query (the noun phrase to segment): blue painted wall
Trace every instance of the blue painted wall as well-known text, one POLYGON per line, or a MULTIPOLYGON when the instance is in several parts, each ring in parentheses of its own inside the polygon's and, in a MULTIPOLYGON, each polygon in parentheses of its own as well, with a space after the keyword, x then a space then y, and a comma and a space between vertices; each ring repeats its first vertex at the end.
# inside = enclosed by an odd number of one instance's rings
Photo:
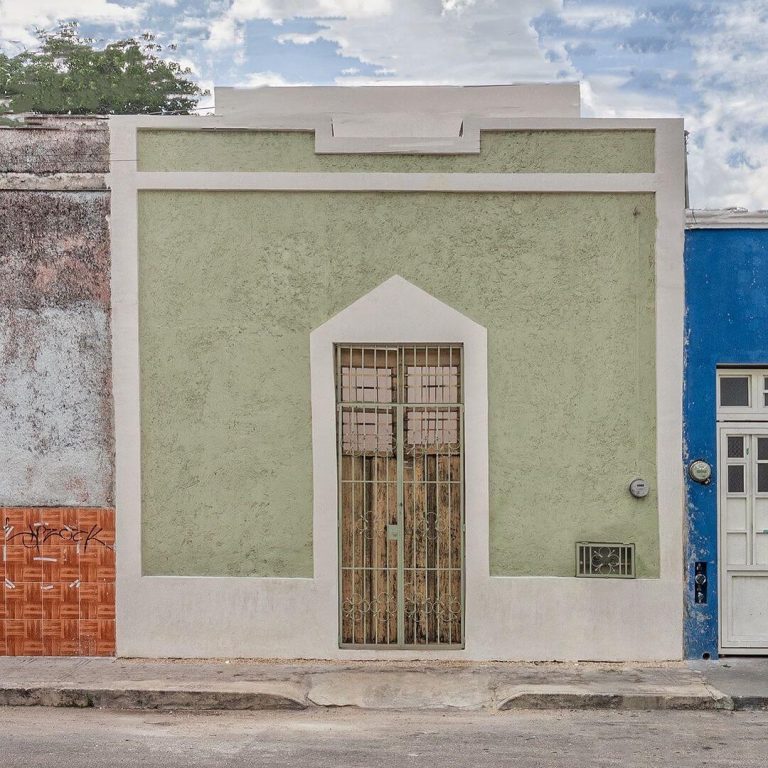
POLYGON ((716 427, 716 366, 730 364, 768 366, 768 230, 730 230, 687 230, 685 247, 686 310, 686 345, 684 411, 684 466, 693 459, 702 458, 713 466, 713 482, 705 486, 686 479, 688 532, 685 563, 685 653, 688 658, 717 657, 718 639, 717 506, 716 427), (694 599, 694 569, 696 560, 708 563, 708 600, 706 605, 696 605, 694 599))

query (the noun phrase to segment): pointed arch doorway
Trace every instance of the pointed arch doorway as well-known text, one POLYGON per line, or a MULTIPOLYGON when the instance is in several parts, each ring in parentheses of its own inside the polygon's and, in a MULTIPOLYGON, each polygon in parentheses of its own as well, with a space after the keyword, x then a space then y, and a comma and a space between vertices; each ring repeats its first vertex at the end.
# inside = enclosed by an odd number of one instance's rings
POLYGON ((455 648, 464 645, 464 575, 463 348, 461 344, 335 344, 339 554, 339 629, 341 647, 390 648, 455 648))
MULTIPOLYGON (((392 650, 397 658, 416 653, 467 651, 482 642, 493 607, 489 564, 488 381, 487 328, 401 277, 395 274, 314 329, 310 335, 310 355, 313 457, 313 535, 314 583, 324 619, 320 630, 329 643, 348 651, 350 658, 377 658, 392 650), (395 581, 388 594, 395 597, 394 615, 390 604, 390 635, 344 635, 341 521, 341 501, 344 451, 340 447, 340 412, 344 406, 339 390, 339 350, 345 348, 377 349, 374 370, 382 366, 381 349, 391 349, 385 368, 394 369, 399 377, 390 402, 355 401, 370 409, 385 406, 394 411, 429 406, 430 402, 407 402, 407 367, 419 367, 423 361, 406 357, 406 350, 440 350, 439 367, 455 367, 456 352, 459 348, 456 397, 460 408, 460 459, 451 447, 452 462, 460 461, 462 495, 461 612, 460 631, 452 627, 449 644, 434 634, 414 632, 415 642, 407 643, 405 625, 412 605, 405 602, 407 529, 403 528, 401 580, 397 582, 398 567, 395 560, 400 545, 390 543, 389 578, 395 581), (399 624, 403 629, 398 638, 398 609, 402 605, 399 624), (404 585, 398 605, 397 598, 400 583, 404 585), (444 350, 455 349, 446 359, 444 350)), ((389 469, 397 496, 397 421, 394 416, 390 429, 396 448, 389 450, 389 469)), ((407 423, 403 419, 402 484, 404 503, 409 456, 406 451, 407 423)), ((446 454, 425 450, 414 437, 416 452, 427 465, 446 454)), ((387 457, 366 455, 366 480, 375 460, 387 457)), ((354 477, 357 481, 362 455, 357 455, 354 477)), ((369 606, 355 604, 356 611, 371 612, 369 606)), ((401 536, 399 530, 386 529, 387 536, 401 536)), ((432 406, 450 406, 452 401, 434 402, 432 406)), ((356 453, 371 454, 370 443, 363 445, 367 449, 356 453)), ((379 479, 387 477, 379 461, 379 479)), ((399 525, 394 514, 386 524, 399 525)), ((457 500, 451 485, 451 504, 457 500)), ((348 367, 354 368, 355 359, 348 359, 348 367)), ((442 617, 439 631, 445 638, 442 617)), ((382 453, 378 443, 372 453, 382 453)))

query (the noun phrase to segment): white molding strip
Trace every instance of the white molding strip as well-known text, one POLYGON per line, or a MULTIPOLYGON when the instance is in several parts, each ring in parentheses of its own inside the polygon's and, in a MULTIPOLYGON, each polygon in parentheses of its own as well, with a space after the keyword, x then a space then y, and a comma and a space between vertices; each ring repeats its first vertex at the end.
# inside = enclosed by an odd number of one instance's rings
POLYGON ((219 191, 235 190, 300 191, 431 191, 440 192, 564 192, 571 193, 612 192, 616 193, 655 192, 657 188, 657 176, 652 173, 625 174, 617 173, 513 173, 377 173, 355 172, 136 172, 135 186, 140 190, 196 190, 219 191))
POLYGON ((768 210, 749 211, 741 208, 734 208, 730 209, 704 210, 690 209, 686 211, 686 229, 768 229, 768 210))

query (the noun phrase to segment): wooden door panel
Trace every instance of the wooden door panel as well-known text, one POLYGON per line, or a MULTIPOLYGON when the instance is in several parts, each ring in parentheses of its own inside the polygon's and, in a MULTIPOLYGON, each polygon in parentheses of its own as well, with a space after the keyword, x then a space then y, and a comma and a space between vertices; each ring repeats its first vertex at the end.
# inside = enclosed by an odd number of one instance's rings
POLYGON ((461 637, 462 558, 461 484, 448 479, 460 475, 460 456, 424 453, 407 458, 404 470, 404 493, 405 611, 406 617, 405 642, 414 644, 457 643, 461 637))

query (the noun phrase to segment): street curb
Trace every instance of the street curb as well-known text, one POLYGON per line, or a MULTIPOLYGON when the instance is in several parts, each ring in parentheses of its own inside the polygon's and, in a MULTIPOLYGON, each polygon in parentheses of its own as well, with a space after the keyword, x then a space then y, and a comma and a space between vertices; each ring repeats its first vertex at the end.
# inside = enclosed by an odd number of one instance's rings
POLYGON ((734 710, 732 698, 723 695, 671 694, 655 694, 651 693, 631 694, 548 692, 523 691, 500 702, 497 709, 503 711, 531 709, 542 710, 565 709, 592 709, 645 711, 666 710, 684 710, 691 711, 734 710))
POLYGON ((732 699, 734 711, 768 711, 768 697, 764 696, 733 696, 732 699))
MULTIPOLYGON (((256 691, 220 691, 185 689, 90 688, 57 686, 0 687, 0 707, 34 706, 136 710, 166 710, 299 711, 309 707, 323 709, 343 706, 372 710, 395 709, 423 709, 415 700, 410 708, 401 698, 398 706, 388 702, 364 705, 340 700, 336 702, 326 699, 319 703, 310 696, 303 700, 272 692, 256 691)), ((448 702, 442 707, 432 705, 429 709, 458 710, 496 709, 500 711, 573 709, 586 710, 629 710, 640 711, 673 710, 701 711, 768 710, 768 697, 729 697, 713 689, 709 695, 649 693, 634 694, 571 692, 566 690, 541 692, 532 688, 505 698, 496 705, 457 707, 448 702)))
POLYGON ((263 692, 240 692, 179 689, 124 689, 74 688, 47 686, 36 687, 0 688, 0 706, 32 706, 142 710, 302 710, 307 708, 306 702, 278 694, 263 692))

